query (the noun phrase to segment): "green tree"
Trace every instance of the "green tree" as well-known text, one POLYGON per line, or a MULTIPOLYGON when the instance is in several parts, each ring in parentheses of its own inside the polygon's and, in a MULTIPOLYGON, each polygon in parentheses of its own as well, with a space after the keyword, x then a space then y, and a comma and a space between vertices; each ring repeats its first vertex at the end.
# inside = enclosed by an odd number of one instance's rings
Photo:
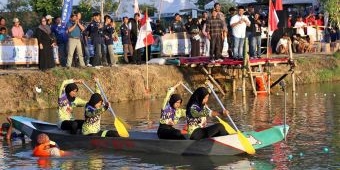
POLYGON ((325 10, 326 11, 329 13, 329 18, 332 22, 332 24, 334 24, 338 26, 339 28, 340 24, 340 4, 339 0, 321 0, 321 3, 325 10))
POLYGON ((196 4, 197 5, 199 9, 204 10, 204 7, 206 3, 206 0, 198 0, 196 4))
MULTIPOLYGON (((78 11, 81 12, 84 19, 85 20, 89 21, 91 18, 93 12, 100 12, 100 4, 101 0, 82 0, 79 2, 79 6, 77 8, 78 11)), ((118 7, 119 3, 114 0, 105 0, 104 3, 104 11, 103 9, 104 15, 109 14, 112 12, 116 11, 116 10, 118 7)))
POLYGON ((33 11, 37 12, 40 16, 43 16, 48 14, 53 16, 57 16, 61 15, 61 11, 62 5, 63 0, 30 0, 30 4, 32 7, 33 11))
POLYGON ((145 4, 141 4, 140 6, 139 4, 139 8, 142 13, 144 13, 146 10, 147 8, 148 12, 148 16, 154 16, 154 13, 158 10, 153 6, 145 4))

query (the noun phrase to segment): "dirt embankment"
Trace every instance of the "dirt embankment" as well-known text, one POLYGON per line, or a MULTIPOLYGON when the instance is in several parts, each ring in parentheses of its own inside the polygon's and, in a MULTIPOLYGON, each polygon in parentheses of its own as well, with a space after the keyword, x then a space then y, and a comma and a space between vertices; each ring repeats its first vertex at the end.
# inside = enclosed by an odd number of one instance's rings
MULTIPOLYGON (((165 66, 149 65, 149 67, 137 65, 122 65, 118 67, 95 69, 91 68, 81 69, 68 69, 58 68, 45 72, 30 69, 4 70, 0 71, 0 91, 1 96, 0 101, 0 113, 18 112, 27 110, 38 109, 53 108, 57 107, 57 99, 59 91, 59 87, 63 80, 72 78, 79 79, 84 79, 86 83, 94 89, 94 81, 90 78, 94 74, 99 78, 107 95, 111 102, 117 102, 127 100, 133 100, 147 98, 154 98, 163 97, 168 87, 174 85, 177 81, 181 80, 188 83, 192 88, 201 85, 206 79, 198 68, 181 68, 174 66, 165 66), (36 87, 41 89, 40 93, 36 92, 36 87), (147 84, 149 85, 148 91, 147 84)), ((315 56, 311 57, 299 57, 295 59, 297 66, 295 69, 299 73, 296 80, 297 84, 301 84, 328 81, 336 81, 340 80, 340 60, 332 56, 315 56)), ((80 96, 85 99, 89 99, 89 93, 84 86, 80 85, 80 96)), ((287 71, 288 66, 282 65, 283 66, 273 67, 271 71, 287 71)), ((288 85, 291 81, 290 77, 286 77, 288 85)), ((184 92, 181 87, 180 92, 184 92)), ((277 76, 272 78, 275 80, 277 76)))

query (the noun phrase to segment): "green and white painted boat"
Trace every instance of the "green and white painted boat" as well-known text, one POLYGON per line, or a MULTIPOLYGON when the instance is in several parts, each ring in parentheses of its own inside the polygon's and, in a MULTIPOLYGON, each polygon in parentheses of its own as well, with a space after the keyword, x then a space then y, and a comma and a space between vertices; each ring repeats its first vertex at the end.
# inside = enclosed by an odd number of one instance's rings
MULTIPOLYGON (((159 139, 155 132, 141 132, 135 131, 129 132, 130 136, 129 138, 114 137, 108 137, 86 136, 79 134, 73 135, 66 131, 61 130, 54 124, 22 116, 11 116, 14 128, 25 134, 33 141, 35 141, 38 134, 45 133, 62 148, 96 149, 111 150, 119 150, 136 152, 157 153, 165 153, 181 155, 235 155, 245 153, 245 150, 240 141, 237 134, 215 137, 199 140, 171 140, 159 139)), ((276 126, 260 131, 256 131, 242 132, 256 150, 266 147, 283 140, 288 131, 289 127, 288 125, 279 125, 281 126, 276 126)))

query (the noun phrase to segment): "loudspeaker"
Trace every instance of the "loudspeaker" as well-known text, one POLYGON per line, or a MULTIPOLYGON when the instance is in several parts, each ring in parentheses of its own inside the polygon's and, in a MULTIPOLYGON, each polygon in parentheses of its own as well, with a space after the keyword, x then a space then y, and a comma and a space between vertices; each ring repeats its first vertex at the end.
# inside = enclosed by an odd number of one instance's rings
POLYGON ((287 26, 288 15, 288 11, 282 10, 278 11, 276 11, 279 19, 278 28, 286 28, 287 26))

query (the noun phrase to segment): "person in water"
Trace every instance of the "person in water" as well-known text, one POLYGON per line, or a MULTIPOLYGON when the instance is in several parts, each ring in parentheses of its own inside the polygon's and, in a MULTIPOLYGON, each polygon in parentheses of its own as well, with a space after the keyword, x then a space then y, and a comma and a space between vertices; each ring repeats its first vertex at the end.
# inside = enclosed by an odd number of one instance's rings
POLYGON ((49 156, 55 157, 59 157, 63 156, 70 155, 70 153, 62 150, 60 149, 59 148, 55 142, 50 140, 47 134, 43 133, 42 133, 37 136, 36 144, 37 143, 33 150, 33 155, 39 157, 51 157, 49 156))
POLYGON ((17 133, 12 131, 12 121, 8 116, 7 119, 8 122, 2 123, 2 124, 0 128, 0 136, 2 136, 4 140, 7 140, 5 141, 10 142, 12 140, 17 140, 15 139, 19 138, 21 139, 23 143, 25 143, 25 139, 24 134, 20 133, 21 134, 17 134, 17 133))
POLYGON ((119 137, 119 135, 117 131, 109 130, 101 130, 100 126, 101 116, 109 107, 109 103, 104 103, 103 105, 103 100, 100 94, 98 93, 93 93, 88 103, 86 104, 85 109, 85 122, 83 123, 82 130, 82 134, 85 135, 89 135, 105 137, 119 137))
POLYGON ((58 127, 62 129, 63 130, 70 130, 71 135, 72 134, 76 134, 78 129, 81 129, 84 122, 84 120, 76 120, 73 114, 73 108, 76 107, 84 107, 87 102, 81 98, 77 97, 78 87, 76 83, 83 83, 83 80, 78 80, 70 79, 68 80, 64 80, 61 86, 59 91, 58 106, 59 106, 58 111, 58 127))
MULTIPOLYGON (((209 115, 211 117, 215 116, 219 116, 220 114, 219 112, 210 110, 207 106, 207 104, 209 97, 209 92, 207 88, 203 87, 198 87, 194 92, 190 98, 186 107, 186 113, 188 128, 188 136, 189 134, 191 140, 198 140, 200 139, 214 137, 219 136, 223 136, 228 134, 223 125, 219 123, 206 127, 207 124, 206 119, 209 115)), ((222 114, 227 116, 228 112, 227 110, 223 110, 222 114)))
POLYGON ((177 139, 181 140, 182 139, 186 139, 184 135, 180 133, 182 132, 181 131, 173 127, 173 126, 177 124, 180 118, 185 118, 186 114, 186 113, 185 109, 181 109, 180 107, 182 103, 182 99, 180 95, 178 94, 173 94, 175 90, 182 82, 178 82, 174 87, 169 88, 169 89, 165 98, 163 104, 161 111, 160 123, 158 129, 157 134, 160 139, 177 139))

